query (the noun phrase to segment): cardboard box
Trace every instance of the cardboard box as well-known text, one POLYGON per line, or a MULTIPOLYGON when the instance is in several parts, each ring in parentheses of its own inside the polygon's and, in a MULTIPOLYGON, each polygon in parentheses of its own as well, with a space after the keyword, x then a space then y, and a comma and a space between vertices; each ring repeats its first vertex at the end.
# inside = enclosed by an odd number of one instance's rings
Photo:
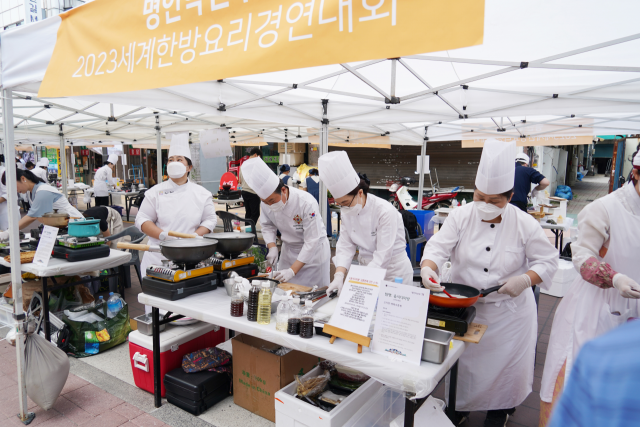
POLYGON ((293 381, 295 375, 303 375, 315 367, 320 359, 316 356, 311 355, 294 350, 283 356, 278 356, 262 349, 276 349, 282 346, 261 339, 243 334, 232 339, 234 403, 275 423, 275 393, 293 381))
POLYGON ((278 143, 278 153, 290 153, 288 154, 302 153, 302 154, 306 153, 307 144, 305 143, 295 143, 291 142, 293 143, 287 143, 286 152, 285 151, 285 143, 278 143))
POLYGON ((284 164, 288 164, 293 167, 301 165, 304 161, 304 154, 296 153, 298 154, 281 154, 279 157, 279 163, 280 165, 284 164))

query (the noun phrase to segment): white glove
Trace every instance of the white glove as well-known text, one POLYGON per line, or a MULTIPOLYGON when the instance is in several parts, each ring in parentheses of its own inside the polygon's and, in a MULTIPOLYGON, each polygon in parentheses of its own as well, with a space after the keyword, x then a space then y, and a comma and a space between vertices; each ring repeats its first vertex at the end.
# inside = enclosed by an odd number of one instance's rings
POLYGON ((534 189, 533 189, 531 193, 531 197, 537 199, 539 196, 539 191, 534 189))
POLYGON ((194 238, 199 239, 203 239, 203 236, 198 235, 200 234, 194 233, 194 238))
POLYGON ((640 298, 640 287, 637 282, 625 275, 618 272, 613 278, 612 282, 614 287, 618 290, 621 296, 625 298, 631 298, 636 299, 640 298))
POLYGON ((363 257, 360 255, 359 254, 357 259, 360 266, 368 266, 369 264, 372 260, 368 260, 363 257))
POLYGON ((0 232, 0 241, 4 241, 9 240, 9 230, 0 232))
POLYGON ((329 295, 335 290, 337 290, 339 295, 344 284, 345 275, 341 272, 336 272, 334 275, 334 279, 329 286, 326 292, 328 296, 329 295))
POLYGON ((176 238, 172 236, 169 236, 167 231, 164 231, 160 233, 159 238, 160 241, 164 241, 175 240, 176 238))
POLYGON ((514 298, 518 296, 526 289, 531 287, 532 285, 530 277, 526 274, 522 274, 522 275, 509 278, 505 284, 497 291, 500 294, 506 294, 514 298))
POLYGON ((435 272, 430 267, 426 266, 421 269, 420 273, 422 280, 423 287, 433 292, 441 292, 445 288, 440 285, 440 280, 436 272, 435 272), (433 283, 430 279, 434 280, 437 283, 433 283))
POLYGON ((274 279, 281 282, 285 283, 292 279, 295 275, 295 272, 290 268, 288 268, 288 269, 275 272, 274 275, 274 279))
POLYGON ((269 250, 266 259, 268 264, 274 267, 276 263, 278 258, 278 251, 277 246, 276 246, 269 248, 269 250))

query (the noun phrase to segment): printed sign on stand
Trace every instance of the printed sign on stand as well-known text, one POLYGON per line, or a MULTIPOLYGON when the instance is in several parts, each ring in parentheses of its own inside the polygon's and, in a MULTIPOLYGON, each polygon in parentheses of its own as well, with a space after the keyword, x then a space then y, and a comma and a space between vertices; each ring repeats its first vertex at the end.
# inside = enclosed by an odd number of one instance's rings
POLYGON ((371 349, 374 353, 382 354, 394 359, 404 361, 418 365, 421 363, 421 358, 430 291, 427 289, 390 282, 383 282, 380 293, 374 329, 374 337, 371 349))
POLYGON ((345 281, 339 300, 334 313, 331 318, 329 324, 352 333, 367 337, 375 309, 378 294, 386 273, 386 269, 382 269, 353 265, 350 269, 345 281))
POLYGON ((55 227, 44 225, 34 258, 33 263, 41 267, 46 267, 51 256, 52 252, 56 239, 59 229, 55 227))

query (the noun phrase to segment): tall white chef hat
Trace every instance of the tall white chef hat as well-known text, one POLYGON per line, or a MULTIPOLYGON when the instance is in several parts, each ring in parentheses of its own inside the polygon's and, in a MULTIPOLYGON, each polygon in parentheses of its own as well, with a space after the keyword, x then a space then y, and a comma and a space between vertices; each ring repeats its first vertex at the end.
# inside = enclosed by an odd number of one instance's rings
POLYGON ((482 192, 489 195, 501 194, 514 188, 515 168, 514 158, 516 151, 516 144, 514 140, 506 142, 491 138, 485 141, 479 165, 475 182, 476 188, 482 192))
POLYGON ((189 133, 180 133, 178 134, 173 134, 172 137, 169 150, 168 157, 177 156, 182 156, 191 160, 191 155, 189 147, 189 133))
POLYGON ((262 200, 269 198, 277 188, 281 180, 276 175, 262 159, 258 157, 255 158, 252 158, 244 162, 241 167, 242 174, 247 183, 256 193, 262 200))
POLYGON ((116 154, 112 154, 108 156, 108 162, 113 164, 115 165, 117 163, 118 159, 118 155, 116 154))
POLYGON ((346 152, 344 151, 333 151, 320 157, 318 163, 318 168, 320 177, 335 199, 346 195, 357 187, 360 182, 360 178, 353 167, 346 152))
POLYGON ((47 167, 49 163, 49 162, 48 158, 40 158, 36 164, 36 166, 40 167, 41 166, 47 167))

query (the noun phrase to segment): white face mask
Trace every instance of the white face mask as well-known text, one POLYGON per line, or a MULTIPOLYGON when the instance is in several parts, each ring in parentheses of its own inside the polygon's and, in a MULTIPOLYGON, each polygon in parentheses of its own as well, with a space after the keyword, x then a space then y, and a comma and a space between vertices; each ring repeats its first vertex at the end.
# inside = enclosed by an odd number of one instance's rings
POLYGON ((187 172, 187 168, 186 167, 183 163, 174 161, 167 164, 167 172, 169 176, 170 177, 176 179, 182 178, 187 172))
POLYGON ((496 218, 504 212, 506 206, 501 208, 495 205, 480 201, 474 202, 476 209, 477 213, 481 220, 488 221, 492 220, 496 218))
POLYGON ((269 205, 270 210, 273 212, 279 212, 283 210, 285 206, 286 202, 286 199, 284 198, 284 194, 281 195, 281 200, 271 205, 269 205))
POLYGON ((357 197, 356 204, 353 206, 345 207, 341 207, 341 215, 350 216, 357 216, 362 210, 362 205, 360 202, 361 198, 359 193, 357 197))

